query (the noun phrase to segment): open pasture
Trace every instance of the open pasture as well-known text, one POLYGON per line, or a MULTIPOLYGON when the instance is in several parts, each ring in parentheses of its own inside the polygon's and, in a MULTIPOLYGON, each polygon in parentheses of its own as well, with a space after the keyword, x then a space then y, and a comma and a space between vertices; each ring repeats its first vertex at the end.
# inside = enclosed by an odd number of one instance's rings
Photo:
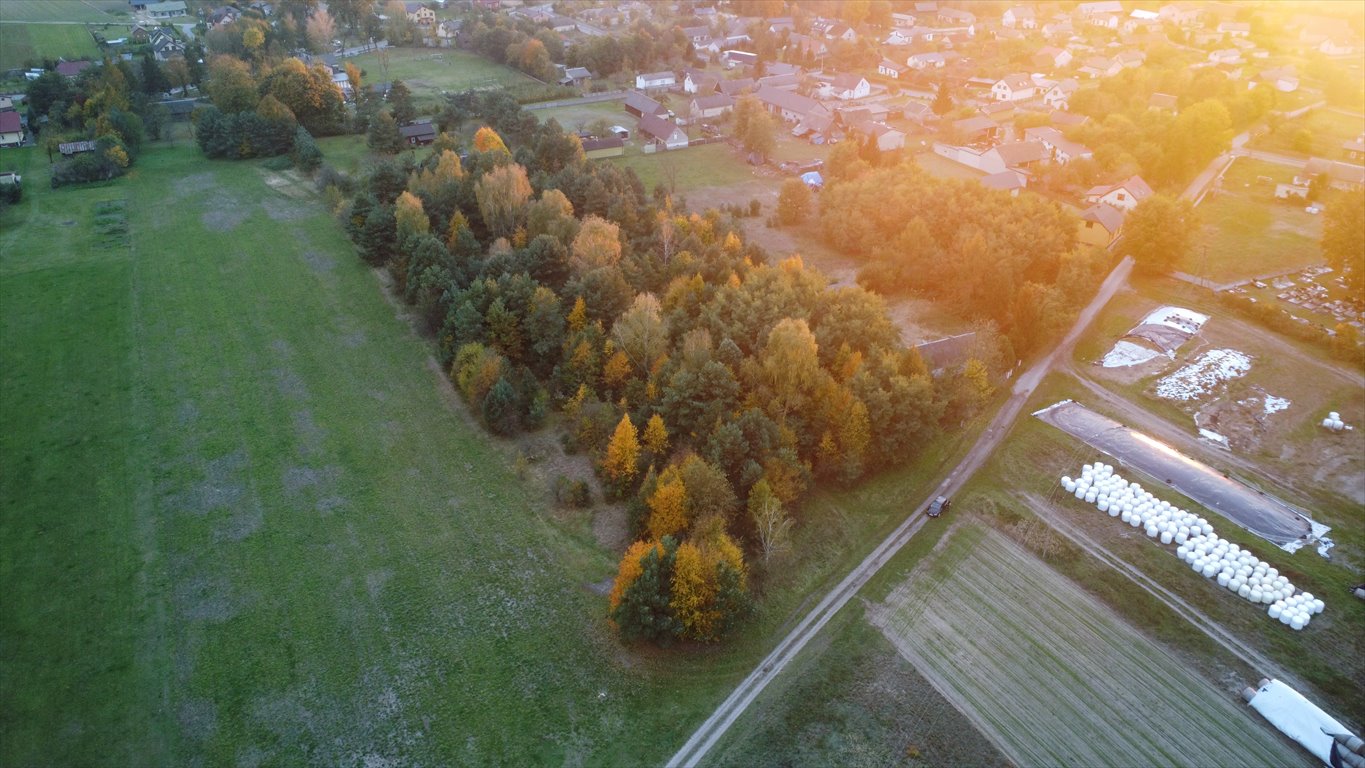
POLYGON ((1226 694, 1192 673, 1167 651, 1140 634, 1079 587, 1001 535, 984 528, 960 529, 943 549, 870 611, 870 618, 907 659, 1020 765, 1175 765, 1306 766, 1307 759, 1226 694))
POLYGON ((86 26, 75 24, 10 24, 0 22, 0 70, 14 69, 30 64, 38 64, 44 59, 72 59, 98 57, 99 49, 86 26))

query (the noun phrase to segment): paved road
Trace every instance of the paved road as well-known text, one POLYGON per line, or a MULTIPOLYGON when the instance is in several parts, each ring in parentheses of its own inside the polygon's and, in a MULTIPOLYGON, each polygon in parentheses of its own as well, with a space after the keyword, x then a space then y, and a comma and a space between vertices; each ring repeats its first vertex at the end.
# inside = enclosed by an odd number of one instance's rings
MULTIPOLYGON (((807 615, 717 708, 666 764, 680 768, 691 768, 697 765, 762 691, 819 631, 926 522, 927 498, 807 615)), ((956 467, 929 496, 950 495, 962 486, 1000 444, 1038 384, 1060 359, 1065 359, 1081 334, 1127 279, 1133 265, 1131 257, 1125 257, 1104 282, 1096 296, 1078 318, 1072 329, 1053 351, 1017 380, 1010 399, 997 414, 976 444, 956 467)))

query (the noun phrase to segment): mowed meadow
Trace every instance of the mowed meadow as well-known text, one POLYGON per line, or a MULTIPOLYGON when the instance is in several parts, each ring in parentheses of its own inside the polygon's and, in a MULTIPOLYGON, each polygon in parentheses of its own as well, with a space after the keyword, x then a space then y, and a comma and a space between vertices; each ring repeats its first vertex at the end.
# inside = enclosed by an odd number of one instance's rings
POLYGON ((662 761, 747 667, 740 656, 638 654, 621 648, 604 621, 605 599, 585 588, 615 571, 614 554, 554 521, 538 492, 514 477, 509 456, 469 420, 429 361, 429 344, 413 333, 309 189, 251 163, 212 163, 186 145, 148 149, 128 177, 104 186, 51 190, 44 155, 26 156, 26 197, 0 219, 0 576, 0 765, 194 765, 636 764, 662 761))

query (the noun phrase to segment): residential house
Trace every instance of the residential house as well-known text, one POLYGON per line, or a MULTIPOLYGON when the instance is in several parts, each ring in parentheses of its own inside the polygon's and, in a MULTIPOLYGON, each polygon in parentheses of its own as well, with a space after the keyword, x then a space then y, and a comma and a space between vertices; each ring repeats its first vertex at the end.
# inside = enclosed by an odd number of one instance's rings
POLYGON ((424 146, 433 143, 437 136, 436 126, 432 122, 424 121, 401 126, 399 130, 405 141, 411 146, 424 146))
POLYGON ((167 61, 175 57, 183 56, 186 48, 184 43, 165 30, 159 29, 152 33, 149 39, 154 58, 159 61, 167 61))
POLYGON ((991 90, 993 99, 997 101, 1006 101, 1015 102, 1027 100, 1033 98, 1036 94, 1037 89, 1029 75, 1022 73, 1017 73, 1006 76, 993 84, 991 90))
POLYGON ((20 109, 19 106, 26 97, 24 93, 0 93, 0 112, 20 109))
POLYGON ((1134 9, 1122 24, 1122 30, 1125 35, 1132 35, 1142 32, 1159 31, 1161 23, 1158 12, 1140 9, 1134 9))
POLYGON ((765 89, 769 88, 787 91, 795 91, 801 85, 801 75, 792 73, 794 74, 775 74, 762 77, 757 79, 755 89, 765 89))
POLYGON ((991 174, 1000 173, 1007 170, 1025 170, 1042 164, 1048 159, 1048 151, 1038 142, 1015 142, 982 148, 969 146, 954 146, 935 142, 933 149, 936 154, 963 165, 991 174))
POLYGON ((883 58, 878 65, 878 73, 886 77, 893 79, 899 79, 901 75, 909 71, 909 67, 907 65, 888 59, 883 58))
POLYGON ((549 28, 556 32, 563 34, 573 32, 577 30, 577 23, 573 18, 555 13, 546 23, 549 28))
POLYGON ((993 30, 994 38, 1000 41, 1022 41, 1026 39, 1026 34, 1023 30, 1001 27, 999 27, 993 30))
POLYGON ((900 47, 908 46, 913 44, 915 37, 902 30, 892 30, 882 43, 883 46, 900 47))
POLYGON ((858 39, 856 31, 846 24, 835 24, 828 29, 825 33, 825 38, 829 40, 840 40, 850 42, 854 42, 858 39))
POLYGON ((1256 78, 1258 82, 1267 84, 1274 88, 1278 91, 1288 93, 1296 91, 1299 87, 1300 82, 1293 67, 1286 67, 1266 70, 1262 71, 1256 78))
POLYGON ((1010 101, 1002 101, 998 102, 991 102, 983 105, 978 109, 982 114, 998 123, 1008 122, 1015 115, 1015 103, 1010 101))
POLYGON ((813 58, 818 58, 828 55, 829 51, 828 46, 824 39, 793 33, 788 38, 788 49, 793 49, 805 56, 813 58))
POLYGON ((634 91, 628 94, 624 102, 625 111, 637 117, 666 115, 668 111, 663 105, 644 94, 637 91, 634 91))
POLYGON ((1342 147, 1343 152, 1348 160, 1358 160, 1365 159, 1365 134, 1353 139, 1343 142, 1342 147))
POLYGON ((1320 176, 1326 179, 1332 188, 1347 191, 1358 189, 1365 185, 1365 167, 1341 162, 1330 161, 1322 158, 1311 158, 1305 165, 1300 173, 1306 178, 1311 178, 1320 176))
POLYGON ((1137 50, 1126 50, 1119 53, 1113 57, 1114 61, 1122 68, 1139 68, 1145 63, 1146 55, 1144 52, 1137 50))
POLYGON ((344 99, 351 100, 354 96, 354 89, 347 73, 344 68, 331 68, 331 79, 333 84, 342 94, 344 99))
POLYGON ((662 72, 646 73, 640 74, 636 76, 635 87, 640 90, 665 89, 674 87, 677 83, 675 74, 671 71, 660 71, 662 72))
POLYGON ((938 21, 950 27, 966 27, 976 25, 976 16, 972 13, 965 10, 954 8, 939 8, 937 15, 938 21))
POLYGON ((617 136, 610 136, 601 138, 592 137, 580 139, 586 159, 594 159, 621 156, 624 152, 624 140, 617 136))
POLYGON ((737 66, 752 66, 756 65, 758 61, 758 57, 756 53, 738 50, 727 50, 722 53, 721 58, 727 69, 731 69, 737 66))
POLYGON ((1152 94, 1149 100, 1149 109, 1156 109, 1162 111, 1178 112, 1178 98, 1174 95, 1157 92, 1152 94))
POLYGON ((906 134, 881 122, 872 122, 870 123, 862 123, 857 126, 858 131, 875 142, 880 151, 885 152, 899 150, 904 147, 906 134))
POLYGON ((1353 54, 1356 49, 1355 43, 1349 38, 1342 36, 1337 37, 1330 37, 1322 41, 1318 46, 1318 51, 1329 56, 1345 56, 1353 54))
POLYGON ((1100 247, 1108 247, 1120 234, 1126 213, 1107 204, 1096 204, 1082 211, 1080 215, 1081 223, 1078 228, 1077 239, 1079 243, 1100 247))
POLYGON ((1078 5, 1076 9, 1076 13, 1083 18, 1090 18, 1101 15, 1112 14, 1119 14, 1123 13, 1122 4, 1117 0, 1100 0, 1096 2, 1083 2, 1078 5))
POLYGON ((1002 15, 1001 22, 1004 27, 1012 29, 1025 29, 1029 30, 1036 29, 1038 22, 1037 17, 1032 8, 1020 6, 1007 9, 1002 15))
POLYGON ((1087 116, 1054 109, 1054 110, 1047 114, 1053 125, 1063 128, 1084 125, 1090 120, 1087 116))
POLYGON ((25 139, 25 132, 20 114, 16 111, 0 112, 0 146, 19 146, 23 144, 25 139))
POLYGON ((576 87, 584 87, 592 78, 592 74, 587 68, 581 67, 566 67, 558 80, 559 84, 576 87))
POLYGON ((1158 15, 1161 21, 1171 23, 1181 27, 1188 27, 1196 25, 1199 21, 1203 10, 1191 3, 1183 2, 1176 2, 1161 6, 1158 11, 1158 15))
POLYGON ((906 62, 908 67, 915 70, 921 70, 943 68, 946 64, 946 58, 943 53, 929 52, 927 53, 919 53, 913 54, 908 57, 906 62))
POLYGON ((912 100, 906 103, 903 109, 903 114, 905 118, 922 126, 939 120, 939 116, 934 113, 929 105, 922 102, 912 100))
POLYGON ((687 114, 690 122, 696 122, 706 119, 718 118, 733 110, 735 103, 734 98, 722 93, 712 93, 714 94, 696 96, 689 102, 687 114))
POLYGON ((975 116, 955 121, 952 125, 952 131, 960 136, 965 143, 973 143, 993 140, 999 133, 999 125, 985 116, 975 116))
POLYGON ((92 62, 87 60, 79 60, 77 61, 64 61, 57 64, 55 71, 68 79, 73 80, 82 72, 89 67, 94 66, 92 62))
POLYGON ((1065 110, 1069 108, 1069 100, 1079 89, 1079 84, 1075 79, 1067 78, 1055 84, 1043 95, 1043 103, 1050 108, 1065 110))
POLYGON ((1012 170, 1006 170, 988 175, 977 179, 981 184, 989 189, 993 189, 1007 192, 1012 196, 1017 197, 1019 190, 1026 187, 1026 177, 1023 173, 1012 170))
POLYGON ((698 26, 696 27, 685 27, 681 28, 681 32, 695 46, 701 46, 712 37, 710 28, 707 26, 698 26))
POLYGON ((1112 30, 1118 30, 1123 16, 1119 13, 1108 13, 1089 16, 1088 21, 1091 26, 1104 28, 1112 30))
POLYGON ((187 15, 187 10, 186 3, 181 0, 172 0, 168 2, 150 3, 146 6, 145 12, 152 18, 157 19, 168 19, 187 15))
POLYGON ((1048 126, 1029 128, 1025 130, 1026 139, 1041 142, 1050 154, 1050 159, 1058 164, 1063 165, 1077 159, 1093 159, 1093 152, 1083 144, 1069 140, 1058 129, 1048 126))
POLYGON ((1223 21, 1218 24, 1216 30, 1220 33, 1232 37, 1244 38, 1249 37, 1251 30, 1251 26, 1249 22, 1228 21, 1223 21))
POLYGON ((870 85, 866 78, 852 73, 841 73, 835 77, 828 87, 830 94, 835 98, 845 101, 868 97, 870 91, 870 85))
POLYGON ((1122 65, 1114 59, 1096 56, 1087 58, 1082 67, 1078 70, 1078 74, 1084 75, 1091 79, 1114 76, 1123 69, 1122 65))
POLYGON ((434 32, 434 37, 437 43, 441 47, 453 47, 462 27, 462 20, 443 20, 438 23, 434 32))
POLYGON ((756 98, 763 104, 768 111, 788 122, 798 123, 810 116, 831 117, 829 110, 814 99, 790 91, 769 87, 760 87, 755 93, 756 98))
POLYGON ((1069 50, 1052 46, 1044 46, 1034 56, 1034 60, 1041 68, 1049 70, 1059 69, 1068 65, 1073 59, 1073 55, 1069 50))
POLYGON ((685 71, 682 85, 684 94, 704 94, 714 92, 718 83, 717 77, 698 70, 690 69, 685 71))
POLYGON ((1123 210, 1131 210, 1144 200, 1152 196, 1153 191, 1150 187, 1140 176, 1135 175, 1116 184, 1095 186, 1086 193, 1085 200, 1094 203, 1104 203, 1123 210))
POLYGON ((794 20, 790 17, 780 17, 768 19, 768 30, 771 34, 778 35, 783 31, 794 32, 795 28, 794 20))
POLYGON ((639 129, 642 135, 654 142, 656 147, 661 146, 666 150, 673 150, 687 147, 689 143, 688 135, 673 122, 665 118, 654 115, 645 115, 639 119, 639 129))
POLYGON ((738 79, 724 80, 719 81, 718 86, 719 92, 732 97, 737 97, 753 90, 756 82, 751 78, 742 78, 738 79))
POLYGON ((914 348, 929 369, 932 376, 936 377, 961 370, 972 356, 976 347, 976 332, 975 331, 935 340, 918 343, 914 348))
POLYGON ((1242 59, 1240 51, 1234 48, 1212 50, 1208 55, 1208 61, 1216 65, 1220 65, 1224 64, 1231 65, 1241 63, 1242 59))
POLYGON ((910 29, 916 26, 917 18, 912 14, 897 12, 893 12, 891 15, 892 26, 896 29, 910 29))
POLYGON ((1041 30, 1041 34, 1049 40, 1069 38, 1074 34, 1074 27, 1071 19, 1057 19, 1044 24, 1041 30))
POLYGON ((420 28, 434 27, 436 23, 435 11, 418 2, 404 2, 404 9, 408 19, 420 28))

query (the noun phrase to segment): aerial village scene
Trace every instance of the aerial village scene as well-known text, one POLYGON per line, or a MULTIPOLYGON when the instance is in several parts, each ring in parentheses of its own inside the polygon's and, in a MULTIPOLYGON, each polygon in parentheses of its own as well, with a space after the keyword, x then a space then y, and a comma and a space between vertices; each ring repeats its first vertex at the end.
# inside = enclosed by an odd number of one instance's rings
POLYGON ((605 766, 1365 767, 1365 0, 161 0, 0 0, 0 766, 605 766))

